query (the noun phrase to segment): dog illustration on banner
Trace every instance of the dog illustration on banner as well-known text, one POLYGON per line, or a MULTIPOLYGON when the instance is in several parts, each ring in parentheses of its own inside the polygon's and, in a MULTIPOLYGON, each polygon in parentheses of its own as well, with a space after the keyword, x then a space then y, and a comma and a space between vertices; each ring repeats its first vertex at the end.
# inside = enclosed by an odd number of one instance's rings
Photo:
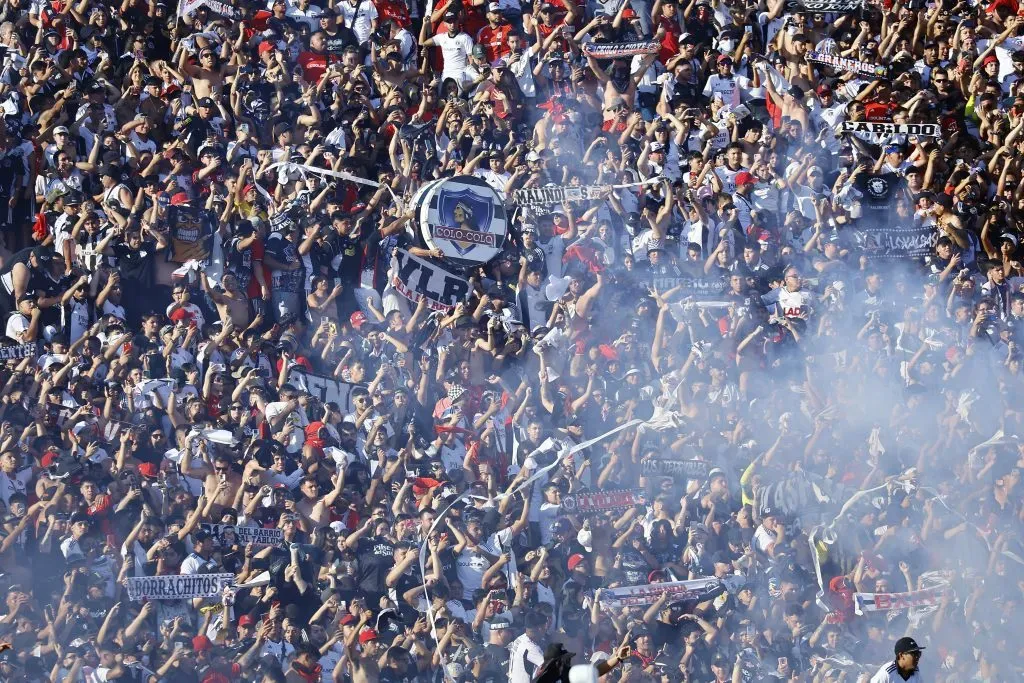
POLYGON ((423 238, 430 248, 440 250, 447 260, 462 266, 469 266, 485 263, 495 257, 501 250, 507 233, 507 221, 502 203, 496 192, 482 180, 469 176, 460 176, 439 183, 429 189, 424 197, 425 218, 421 221, 423 238))

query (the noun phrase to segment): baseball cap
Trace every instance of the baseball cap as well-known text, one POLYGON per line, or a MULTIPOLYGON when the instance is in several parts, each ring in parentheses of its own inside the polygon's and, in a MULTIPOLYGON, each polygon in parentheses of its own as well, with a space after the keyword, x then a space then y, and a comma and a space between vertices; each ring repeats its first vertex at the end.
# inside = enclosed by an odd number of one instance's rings
POLYGON ((367 318, 366 314, 361 311, 357 311, 352 313, 350 317, 350 322, 353 328, 358 330, 367 322, 367 318))
POLYGON ((138 467, 138 472, 144 477, 150 479, 156 479, 159 475, 159 466, 152 462, 143 462, 138 467))
POLYGON ((497 2, 490 2, 488 5, 488 11, 491 12, 499 12, 500 10, 500 4, 497 2))
POLYGON ((178 192, 173 195, 170 200, 170 204, 175 206, 185 204, 190 201, 188 195, 184 192, 178 192))
POLYGON ((502 630, 511 627, 511 621, 507 618, 502 616, 498 616, 489 622, 489 628, 493 630, 494 629, 502 630))
POLYGON ((728 54, 723 54, 718 56, 717 61, 718 64, 727 63, 732 63, 732 59, 728 54))
POLYGON ((212 643, 208 637, 204 635, 198 635, 192 638, 192 647, 195 652, 203 652, 212 649, 212 643))
POLYGON ((822 83, 816 89, 816 93, 820 96, 828 95, 832 94, 832 89, 828 84, 822 83))
POLYGON ((479 58, 486 58, 486 50, 483 45, 479 44, 475 44, 472 50, 472 56, 479 58))
POLYGON ((756 184, 756 178, 750 173, 746 171, 742 171, 737 173, 734 180, 737 186, 747 184, 756 184))
POLYGON ((356 619, 354 615, 350 614, 346 614, 339 620, 339 624, 344 625, 355 623, 356 619))
POLYGON ((263 54, 267 52, 275 50, 275 45, 268 41, 262 41, 258 47, 258 53, 263 54))
POLYGON ((568 558, 567 565, 568 569, 571 571, 581 564, 586 558, 581 554, 577 553, 572 555, 568 558))
POLYGON ((913 638, 906 636, 897 640, 894 647, 894 652, 896 656, 904 653, 913 652, 919 652, 927 648, 919 646, 913 638))
POLYGON ((207 97, 199 99, 198 106, 201 108, 214 108, 215 104, 212 98, 207 97))
POLYGON ((249 626, 253 625, 254 621, 253 616, 246 614, 243 615, 238 618, 238 626, 249 626))
POLYGON ((360 633, 358 639, 360 644, 364 644, 370 641, 378 639, 378 635, 376 631, 372 629, 366 629, 360 633))
POLYGON ((69 129, 65 126, 58 126, 53 130, 53 134, 69 134, 69 129))

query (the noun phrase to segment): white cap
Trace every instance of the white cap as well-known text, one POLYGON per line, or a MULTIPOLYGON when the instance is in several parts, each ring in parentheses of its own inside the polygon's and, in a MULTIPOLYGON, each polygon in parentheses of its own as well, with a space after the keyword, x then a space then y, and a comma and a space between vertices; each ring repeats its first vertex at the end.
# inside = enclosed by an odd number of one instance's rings
POLYGON ((599 677, 596 667, 592 664, 581 664, 571 666, 568 677, 569 683, 598 683, 599 677))

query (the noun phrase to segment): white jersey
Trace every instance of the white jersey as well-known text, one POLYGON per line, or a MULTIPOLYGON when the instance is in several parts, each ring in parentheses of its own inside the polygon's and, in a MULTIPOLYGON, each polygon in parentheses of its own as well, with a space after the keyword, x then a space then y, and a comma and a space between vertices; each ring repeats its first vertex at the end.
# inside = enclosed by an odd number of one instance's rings
POLYGON ((433 42, 442 49, 443 67, 442 80, 446 78, 453 78, 461 84, 464 73, 468 65, 473 46, 473 40, 465 33, 459 33, 453 37, 445 33, 439 33, 433 37, 433 42))
POLYGON ((913 672, 908 679, 903 678, 898 671, 894 661, 882 666, 874 676, 870 679, 870 683, 921 683, 923 679, 919 671, 913 672))
POLYGON ((378 17, 378 13, 374 3, 369 0, 362 0, 355 5, 348 2, 338 3, 337 9, 345 26, 352 30, 360 44, 367 42, 372 32, 372 24, 378 17))
POLYGON ((542 664, 544 660, 543 652, 538 644, 531 639, 525 632, 513 641, 508 648, 510 654, 508 678, 511 683, 530 683, 534 674, 542 664))

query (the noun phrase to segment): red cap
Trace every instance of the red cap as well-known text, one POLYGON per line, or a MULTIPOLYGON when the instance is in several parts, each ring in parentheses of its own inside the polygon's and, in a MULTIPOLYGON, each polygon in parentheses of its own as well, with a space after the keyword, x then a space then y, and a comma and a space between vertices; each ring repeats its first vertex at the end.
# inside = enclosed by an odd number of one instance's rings
POLYGON ((351 624, 356 622, 355 616, 350 613, 343 616, 338 622, 342 625, 346 625, 351 624))
POLYGON ((145 462, 138 466, 137 470, 143 477, 154 479, 159 477, 159 468, 155 463, 145 462))
POLYGON ((830 86, 822 82, 816 89, 816 93, 820 96, 833 93, 830 86))
POLYGON ((251 626, 254 622, 253 616, 246 614, 243 615, 238 618, 238 626, 251 626))
POLYGON ((372 640, 378 640, 378 635, 376 631, 372 629, 364 629, 359 635, 358 639, 360 644, 364 644, 372 640))
POLYGON ((256 186, 254 184, 250 183, 243 187, 243 197, 251 191, 255 191, 256 190, 256 186))
POLYGON ((204 635, 197 635, 192 640, 192 644, 194 652, 201 652, 209 650, 212 648, 212 644, 209 638, 204 635))
POLYGON ((737 173, 734 180, 737 186, 747 184, 756 184, 756 180, 754 176, 750 173, 746 171, 742 171, 737 173))
POLYGON ((987 55, 982 62, 982 67, 992 63, 998 62, 998 58, 994 55, 987 55))
POLYGON ((726 54, 722 54, 717 57, 717 63, 722 63, 728 61, 730 64, 733 61, 730 55, 726 54))
POLYGON ((190 201, 188 195, 184 192, 178 192, 171 197, 170 202, 171 205, 179 205, 188 203, 190 201))
POLYGON ((48 449, 43 455, 41 459, 41 466, 44 468, 48 468, 57 461, 60 457, 60 453, 52 449, 48 449))
POLYGON ((570 572, 573 570, 585 560, 585 557, 581 554, 576 553, 570 556, 568 559, 567 565, 570 572))
POLYGON ((262 41, 258 47, 258 54, 262 55, 264 53, 275 49, 275 45, 268 41, 262 41))
POLYGON ((627 8, 623 10, 622 14, 622 18, 628 20, 638 17, 636 13, 632 8, 627 8))
POLYGON ((367 319, 366 315, 361 311, 357 311, 352 313, 350 317, 350 323, 356 330, 360 329, 362 325, 366 323, 367 319))

